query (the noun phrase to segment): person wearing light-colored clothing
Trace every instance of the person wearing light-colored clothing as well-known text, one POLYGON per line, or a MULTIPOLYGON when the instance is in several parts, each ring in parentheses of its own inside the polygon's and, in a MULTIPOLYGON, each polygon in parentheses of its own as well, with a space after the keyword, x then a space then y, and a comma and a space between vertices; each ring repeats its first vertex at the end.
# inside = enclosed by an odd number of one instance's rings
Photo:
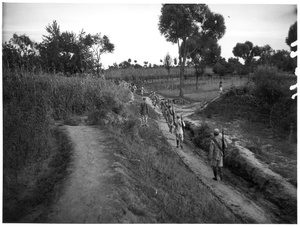
MULTIPOLYGON (((223 165, 223 161, 224 155, 222 150, 222 146, 223 142, 218 129, 214 129, 213 136, 213 137, 210 144, 209 153, 209 158, 211 166, 212 166, 214 177, 213 179, 217 181, 218 172, 219 172, 219 176, 221 180, 223 180, 222 169, 223 165)), ((226 149, 227 146, 226 141, 224 141, 224 145, 226 149)))
POLYGON ((176 140, 177 148, 180 146, 182 150, 183 148, 183 127, 185 127, 185 124, 183 120, 178 116, 177 115, 177 119, 175 121, 175 128, 174 132, 176 136, 176 140))

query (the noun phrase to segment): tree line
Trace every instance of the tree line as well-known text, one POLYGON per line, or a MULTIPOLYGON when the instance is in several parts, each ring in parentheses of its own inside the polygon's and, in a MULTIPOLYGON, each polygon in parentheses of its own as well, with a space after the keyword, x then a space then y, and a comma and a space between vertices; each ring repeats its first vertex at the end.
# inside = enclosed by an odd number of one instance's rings
POLYGON ((112 53, 114 50, 114 44, 112 44, 107 36, 100 33, 93 34, 87 33, 82 29, 77 35, 76 33, 67 31, 62 32, 58 24, 54 19, 53 23, 46 26, 47 35, 43 35, 41 43, 34 42, 27 36, 14 34, 10 40, 2 45, 3 61, 3 68, 11 70, 24 70, 28 72, 32 72, 41 71, 51 73, 59 73, 70 74, 87 72, 90 73, 100 73, 102 67, 101 60, 101 56, 106 53, 112 53))
MULTIPOLYGON (((118 64, 116 63, 108 67, 111 69, 124 68, 144 68, 165 66, 167 71, 173 66, 180 67, 180 95, 183 95, 182 86, 183 88, 184 67, 195 67, 197 81, 200 76, 204 74, 206 66, 212 67, 214 72, 221 76, 229 73, 243 75, 248 74, 254 70, 260 65, 269 65, 278 67, 279 70, 295 72, 296 59, 292 59, 288 51, 284 50, 273 50, 270 45, 258 46, 249 41, 242 43, 237 43, 232 52, 235 57, 227 60, 221 56, 221 48, 217 42, 224 36, 226 29, 225 22, 222 15, 211 11, 207 5, 203 4, 163 4, 161 10, 161 14, 159 18, 158 28, 161 34, 165 36, 166 40, 178 45, 178 58, 172 59, 168 53, 160 62, 160 65, 152 64, 145 60, 142 64, 138 64, 136 60, 132 61, 130 58, 118 64)), ((19 69, 27 71, 55 73, 71 74, 78 73, 100 73, 103 68, 101 61, 102 55, 106 53, 112 53, 115 47, 106 35, 101 36, 101 33, 92 34, 86 33, 83 29, 77 34, 67 31, 62 32, 57 22, 53 20, 53 23, 46 26, 47 35, 42 35, 42 43, 37 43, 31 40, 28 36, 14 34, 11 39, 3 44, 3 68, 12 70, 19 69)), ((286 40, 286 44, 290 46, 292 50, 298 47, 291 47, 292 43, 297 40, 297 21, 290 27, 286 40)))
MULTIPOLYGON (((284 50, 274 50, 268 45, 260 47, 254 46, 252 42, 248 41, 244 43, 237 43, 233 49, 233 53, 236 58, 225 59, 221 57, 221 48, 217 42, 224 36, 226 29, 225 22, 222 15, 211 11, 207 5, 203 4, 163 4, 161 10, 158 27, 161 34, 170 42, 178 45, 180 72, 180 89, 179 96, 183 97, 184 69, 186 65, 195 67, 196 71, 196 88, 199 76, 203 75, 207 66, 213 67, 213 71, 221 76, 227 73, 248 74, 252 72, 259 65, 269 65, 274 66, 283 71, 290 71, 295 72, 297 59, 291 59, 289 52, 284 50), (240 60, 244 60, 244 64, 240 63, 240 60)), ((297 21, 290 27, 286 40, 286 44, 291 47, 291 50, 295 51, 296 47, 292 50, 291 44, 297 40, 297 21)))

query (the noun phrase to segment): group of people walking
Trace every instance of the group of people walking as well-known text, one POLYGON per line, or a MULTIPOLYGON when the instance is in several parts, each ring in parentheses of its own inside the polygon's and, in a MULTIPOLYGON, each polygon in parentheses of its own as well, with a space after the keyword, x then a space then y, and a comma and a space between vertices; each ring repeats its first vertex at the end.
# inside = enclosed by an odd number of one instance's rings
MULTIPOLYGON (((174 101, 169 99, 160 99, 154 92, 150 92, 149 96, 152 101, 153 107, 159 106, 162 112, 164 118, 169 128, 169 132, 175 134, 176 138, 176 147, 183 149, 183 142, 184 136, 183 138, 184 133, 183 128, 185 127, 185 123, 183 120, 182 115, 180 116, 177 114, 174 108, 174 101)), ((223 175, 222 171, 224 156, 225 148, 227 148, 227 144, 224 138, 222 138, 220 134, 219 129, 214 129, 209 149, 209 157, 210 165, 212 166, 213 174, 214 175, 213 180, 217 181, 218 179, 223 180, 223 175)), ((148 127, 148 120, 149 108, 146 102, 146 97, 143 97, 143 101, 141 104, 141 112, 142 126, 148 127)))
POLYGON ((183 149, 183 129, 185 126, 185 124, 182 118, 182 115, 180 116, 177 114, 174 108, 173 101, 169 99, 165 100, 166 99, 162 99, 160 103, 160 107, 163 115, 169 128, 169 132, 171 133, 175 132, 174 133, 176 137, 176 147, 179 148, 183 149))

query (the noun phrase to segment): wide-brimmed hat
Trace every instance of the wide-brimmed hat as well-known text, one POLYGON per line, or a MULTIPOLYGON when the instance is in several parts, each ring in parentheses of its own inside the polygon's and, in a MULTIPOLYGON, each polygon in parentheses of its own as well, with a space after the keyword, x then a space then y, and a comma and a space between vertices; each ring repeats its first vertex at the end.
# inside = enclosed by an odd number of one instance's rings
POLYGON ((215 128, 217 129, 214 129, 213 134, 215 135, 219 135, 219 129, 215 128))

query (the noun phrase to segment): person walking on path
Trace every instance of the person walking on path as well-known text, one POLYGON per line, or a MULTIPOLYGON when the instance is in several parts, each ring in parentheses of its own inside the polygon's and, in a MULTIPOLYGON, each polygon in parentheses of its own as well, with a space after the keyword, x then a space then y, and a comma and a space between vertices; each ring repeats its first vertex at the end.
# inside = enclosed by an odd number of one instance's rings
POLYGON ((174 124, 173 117, 173 112, 171 106, 172 105, 168 105, 167 109, 166 110, 166 120, 169 127, 169 130, 171 134, 173 131, 174 126, 173 122, 174 124))
POLYGON ((143 97, 145 90, 143 86, 142 85, 141 90, 141 94, 143 97))
POLYGON ((220 95, 222 95, 223 91, 222 82, 221 80, 219 85, 220 95))
POLYGON ((224 155, 222 146, 224 142, 224 148, 228 147, 225 141, 226 140, 222 141, 221 135, 220 137, 219 129, 214 129, 213 133, 213 137, 210 144, 209 153, 209 157, 210 163, 212 167, 214 176, 213 180, 218 180, 217 176, 219 171, 219 176, 221 180, 223 180, 223 176, 222 172, 223 162, 224 155))
POLYGON ((179 116, 178 114, 177 117, 177 118, 175 122, 175 129, 174 131, 176 136, 176 140, 177 148, 180 146, 182 150, 183 148, 183 127, 185 127, 185 124, 183 120, 179 116))
POLYGON ((143 97, 143 102, 141 104, 141 108, 140 115, 141 113, 142 126, 148 127, 148 121, 147 123, 148 118, 149 110, 148 104, 146 103, 146 99, 147 98, 143 97))

